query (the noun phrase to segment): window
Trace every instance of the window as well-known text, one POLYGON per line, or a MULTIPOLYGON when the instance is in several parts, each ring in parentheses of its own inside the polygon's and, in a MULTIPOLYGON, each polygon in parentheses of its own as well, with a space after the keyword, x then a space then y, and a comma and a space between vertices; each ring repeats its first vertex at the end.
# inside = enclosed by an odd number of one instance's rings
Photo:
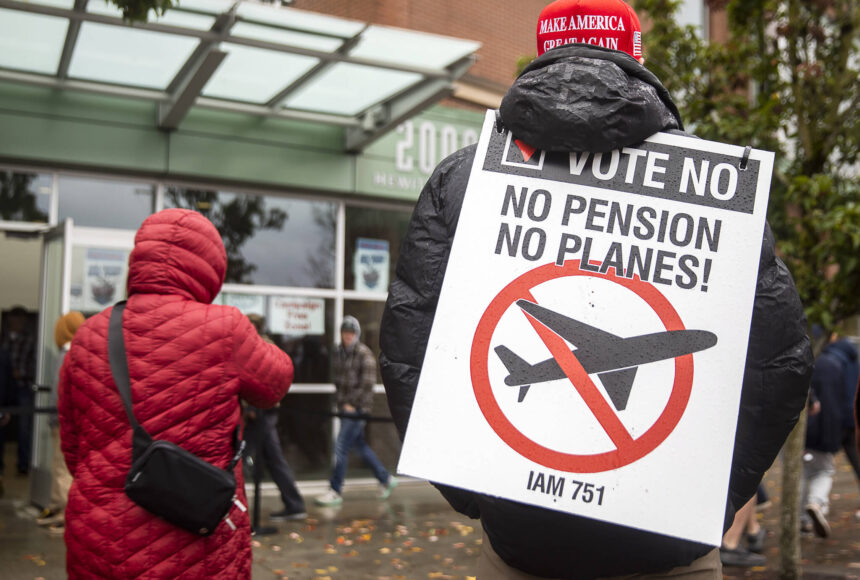
POLYGON ((405 211, 384 210, 347 206, 346 212, 345 277, 345 289, 386 293, 390 282, 393 278, 395 265, 399 254, 400 244, 409 225, 410 213, 405 211))
POLYGON ((221 234, 227 252, 228 262, 226 282, 231 283, 319 288, 334 288, 336 203, 304 200, 167 186, 163 204, 168 208, 184 208, 198 211, 211 220, 221 234))
POLYGON ((58 180, 59 204, 59 223, 68 217, 72 218, 76 226, 81 226, 137 230, 145 218, 154 211, 155 195, 155 184, 60 176, 58 180))
POLYGON ((44 223, 49 223, 53 177, 48 174, 41 174, 22 172, 0 171, 0 220, 9 221, 44 223))
POLYGON ((126 283, 129 251, 124 249, 106 248, 74 245, 71 252, 70 293, 70 310, 80 310, 86 317, 92 315, 126 297, 126 283))
POLYGON ((328 383, 332 381, 330 355, 333 343, 334 309, 334 300, 314 297, 250 294, 224 291, 215 302, 236 307, 246 315, 261 316, 265 332, 276 345, 290 355, 295 369, 294 383, 328 383))

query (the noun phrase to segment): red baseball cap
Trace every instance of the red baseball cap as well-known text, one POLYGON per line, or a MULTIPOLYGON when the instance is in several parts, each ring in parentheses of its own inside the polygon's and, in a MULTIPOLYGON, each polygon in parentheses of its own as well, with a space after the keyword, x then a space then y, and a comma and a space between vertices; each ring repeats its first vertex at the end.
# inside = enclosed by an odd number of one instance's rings
POLYGON ((637 59, 642 58, 641 26, 638 18, 632 7, 622 0, 556 0, 544 8, 539 17, 537 27, 537 50, 538 56, 555 47, 573 43, 583 43, 623 51, 637 59))

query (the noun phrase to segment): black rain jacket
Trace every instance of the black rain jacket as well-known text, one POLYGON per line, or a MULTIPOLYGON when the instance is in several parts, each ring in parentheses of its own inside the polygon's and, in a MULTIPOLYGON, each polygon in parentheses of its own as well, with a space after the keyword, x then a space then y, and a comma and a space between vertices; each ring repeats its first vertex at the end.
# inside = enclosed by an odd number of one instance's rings
MULTIPOLYGON (((501 121, 518 138, 538 148, 550 150, 603 152, 636 144, 657 131, 676 131, 682 128, 681 118, 669 95, 656 77, 626 53, 584 45, 568 45, 547 52, 527 67, 504 98, 500 110, 501 121)), ((774 256, 774 240, 768 227, 763 242, 726 510, 726 529, 737 511, 754 493, 764 473, 771 465, 806 402, 812 358, 804 314, 792 278, 783 263, 774 256)), ((713 549, 709 546, 441 485, 436 485, 455 510, 480 520, 493 548, 508 565, 537 576, 583 580, 624 574, 657 572, 688 564, 713 549)), ((455 230, 475 153, 475 145, 457 152, 441 162, 421 192, 404 240, 382 320, 381 333, 381 371, 392 415, 402 438, 405 433, 455 230)), ((696 473, 689 473, 689 485, 696 485, 696 473)))

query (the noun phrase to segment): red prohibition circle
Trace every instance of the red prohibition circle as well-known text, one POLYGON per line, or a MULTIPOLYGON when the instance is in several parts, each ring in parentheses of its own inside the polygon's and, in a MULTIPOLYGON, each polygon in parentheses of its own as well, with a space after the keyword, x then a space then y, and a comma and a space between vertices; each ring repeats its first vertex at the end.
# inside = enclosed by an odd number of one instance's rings
POLYGON ((630 279, 611 274, 580 270, 580 260, 570 260, 561 266, 551 263, 536 268, 518 277, 505 287, 491 302, 479 322, 472 345, 470 360, 472 384, 479 407, 490 426, 505 443, 522 456, 548 468, 575 473, 592 473, 613 470, 637 461, 652 451, 664 441, 678 424, 686 408, 692 388, 693 370, 693 359, 691 354, 675 357, 675 375, 672 390, 665 409, 654 423, 645 433, 614 450, 595 454, 573 454, 560 452, 534 442, 516 428, 503 413, 492 391, 489 378, 488 362, 492 336, 503 314, 519 299, 529 297, 531 289, 540 284, 559 278, 573 276, 588 276, 607 280, 620 285, 635 293, 647 303, 658 316, 666 330, 684 330, 684 326, 674 307, 654 286, 638 279, 630 279))

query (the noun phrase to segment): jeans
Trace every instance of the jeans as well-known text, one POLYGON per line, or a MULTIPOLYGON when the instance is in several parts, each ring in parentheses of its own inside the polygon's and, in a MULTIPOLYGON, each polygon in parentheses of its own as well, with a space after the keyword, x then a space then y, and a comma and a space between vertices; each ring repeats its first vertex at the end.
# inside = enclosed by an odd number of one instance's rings
MULTIPOLYGON (((354 448, 358 451, 364 462, 372 471, 375 477, 383 484, 387 484, 390 476, 388 472, 366 442, 364 438, 364 430, 366 421, 347 416, 341 418, 341 425, 335 446, 335 466, 330 482, 331 488, 338 493, 341 493, 345 476, 350 450, 354 448)), ((358 413, 348 413, 347 415, 358 415, 358 413)))
MULTIPOLYGON (((801 510, 808 504, 817 504, 825 515, 829 512, 829 495, 831 490, 833 477, 835 473, 834 460, 834 453, 811 450, 806 450, 804 454, 801 510)), ((801 518, 804 522, 806 518, 804 513, 801 518)))

